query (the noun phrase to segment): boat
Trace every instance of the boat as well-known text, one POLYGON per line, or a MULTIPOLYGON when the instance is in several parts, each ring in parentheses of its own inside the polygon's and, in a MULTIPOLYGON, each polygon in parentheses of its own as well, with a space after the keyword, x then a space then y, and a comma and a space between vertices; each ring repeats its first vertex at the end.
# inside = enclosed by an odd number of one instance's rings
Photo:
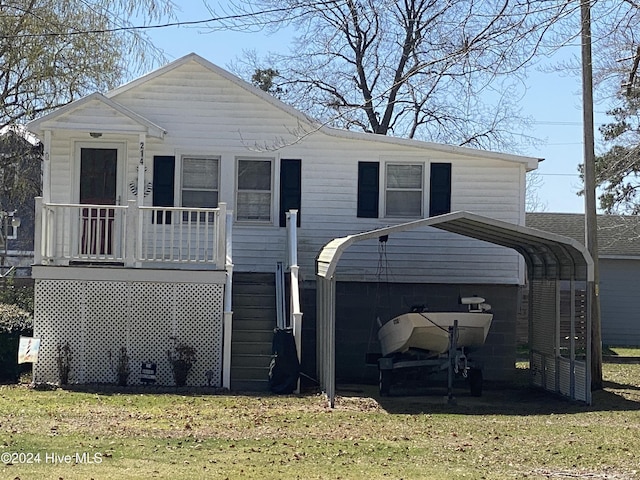
POLYGON ((457 348, 479 346, 484 344, 494 315, 487 312, 492 307, 485 303, 484 298, 475 296, 461 298, 459 303, 468 305, 468 311, 458 312, 436 312, 424 311, 420 308, 413 308, 414 311, 397 316, 383 325, 378 332, 379 339, 383 356, 406 352, 413 348, 430 352, 435 355, 446 353, 449 349, 450 342, 449 335, 449 327, 453 327, 456 320, 458 332, 456 343, 457 348))

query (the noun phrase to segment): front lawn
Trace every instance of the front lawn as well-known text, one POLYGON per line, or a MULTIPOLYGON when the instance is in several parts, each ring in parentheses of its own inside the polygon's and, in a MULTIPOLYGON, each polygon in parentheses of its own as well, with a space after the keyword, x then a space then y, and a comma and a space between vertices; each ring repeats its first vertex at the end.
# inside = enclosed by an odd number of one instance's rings
POLYGON ((485 386, 484 397, 476 398, 461 390, 457 396, 457 405, 446 405, 440 392, 425 396, 379 398, 374 387, 342 386, 334 411, 327 408, 322 395, 274 396, 90 393, 64 390, 36 391, 24 386, 0 386, 0 456, 0 479, 152 479, 156 478, 363 479, 393 478, 416 479, 567 479, 571 478, 640 479, 640 365, 604 364, 606 390, 594 393, 594 406, 586 407, 525 387, 485 386))

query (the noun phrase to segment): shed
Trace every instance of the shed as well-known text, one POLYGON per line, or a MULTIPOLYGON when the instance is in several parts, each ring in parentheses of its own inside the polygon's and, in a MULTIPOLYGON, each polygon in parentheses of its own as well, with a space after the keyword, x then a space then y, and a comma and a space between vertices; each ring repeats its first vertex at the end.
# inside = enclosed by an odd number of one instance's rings
POLYGON ((531 302, 529 332, 531 384, 564 396, 591 404, 591 327, 590 306, 594 280, 593 261, 585 247, 574 239, 461 211, 451 213, 333 239, 321 249, 316 259, 317 293, 317 368, 321 388, 327 396, 330 406, 334 406, 336 393, 335 378, 335 304, 336 268, 344 251, 355 243, 423 227, 431 227, 509 248, 519 253, 525 259, 531 302), (564 312, 560 300, 562 290, 568 291, 570 301, 564 312))

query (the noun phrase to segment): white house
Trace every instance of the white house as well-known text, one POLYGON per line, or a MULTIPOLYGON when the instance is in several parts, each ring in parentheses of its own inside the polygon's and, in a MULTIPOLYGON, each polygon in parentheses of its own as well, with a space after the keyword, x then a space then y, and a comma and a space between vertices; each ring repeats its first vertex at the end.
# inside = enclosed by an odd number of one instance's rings
MULTIPOLYGON (((140 383, 140 363, 156 363, 158 384, 173 383, 167 352, 175 341, 195 347, 197 360, 189 377, 189 385, 223 385, 235 388, 264 388, 275 312, 274 275, 278 261, 290 265, 294 246, 298 260, 290 290, 302 302, 291 313, 303 312, 302 370, 313 378, 315 353, 315 259, 324 244, 335 238, 454 211, 467 211, 517 225, 525 225, 525 173, 536 168, 539 159, 328 128, 195 54, 191 54, 106 94, 93 93, 31 123, 28 128, 44 141, 44 195, 37 203, 36 261, 32 271, 36 282, 35 334, 42 338, 41 360, 35 367, 36 380, 57 381, 57 348, 69 343, 72 383, 115 382, 120 349, 125 346, 132 372, 129 383, 140 383), (288 211, 297 210, 297 230, 286 224, 288 211)), ((494 306, 494 320, 484 352, 487 378, 504 378, 513 367, 518 286, 524 281, 525 267, 521 257, 510 249, 427 227, 394 235, 386 241, 361 242, 345 253, 340 264, 336 311, 338 379, 369 381, 376 370, 365 362, 365 354, 378 352, 375 336, 376 321, 421 302, 440 309, 455 305, 459 295, 482 295, 494 306)))

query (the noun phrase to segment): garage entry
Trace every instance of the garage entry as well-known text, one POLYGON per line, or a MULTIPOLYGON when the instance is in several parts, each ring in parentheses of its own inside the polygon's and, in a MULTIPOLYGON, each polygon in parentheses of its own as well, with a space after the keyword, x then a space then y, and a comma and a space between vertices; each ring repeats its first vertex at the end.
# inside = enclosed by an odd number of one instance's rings
POLYGON ((333 239, 322 248, 316 259, 317 294, 317 370, 321 388, 326 395, 330 406, 334 406, 336 393, 335 382, 335 340, 336 268, 343 253, 354 243, 423 227, 431 227, 513 249, 519 253, 526 261, 530 303, 529 316, 529 338, 531 383, 546 390, 591 404, 591 326, 590 307, 593 288, 593 261, 584 246, 570 238, 485 217, 467 212, 455 212, 439 216, 333 239))

